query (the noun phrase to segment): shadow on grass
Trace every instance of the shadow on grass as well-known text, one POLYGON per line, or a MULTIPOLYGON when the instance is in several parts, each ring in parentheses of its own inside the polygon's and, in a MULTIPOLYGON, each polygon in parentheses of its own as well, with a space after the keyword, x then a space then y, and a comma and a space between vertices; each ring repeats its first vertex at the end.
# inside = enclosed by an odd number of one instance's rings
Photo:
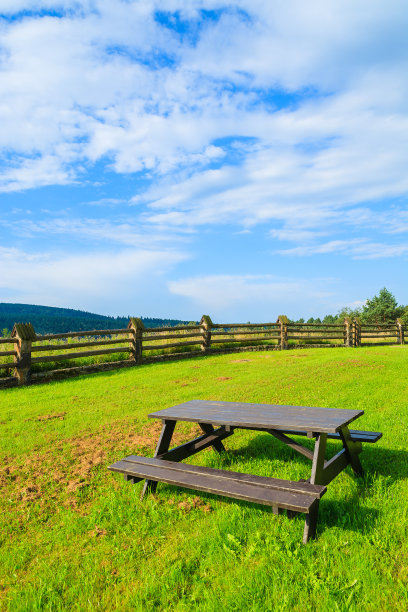
MULTIPOLYGON (((363 451, 359 456, 365 472, 365 477, 359 481, 369 485, 377 473, 387 478, 389 484, 408 478, 408 443, 407 450, 396 450, 380 447, 375 444, 363 443, 363 451)), ((270 461, 278 459, 297 463, 310 464, 309 460, 269 434, 256 434, 243 448, 228 450, 220 456, 223 465, 227 466, 233 463, 238 459, 256 459, 263 458, 270 461)), ((326 458, 330 458, 343 448, 340 442, 328 440, 326 458)), ((314 446, 314 441, 303 437, 297 439, 303 445, 312 451, 314 446)))
MULTIPOLYGON (((323 533, 328 528, 337 527, 365 534, 370 533, 375 527, 377 519, 380 514, 379 510, 360 505, 359 495, 357 493, 346 500, 327 500, 323 498, 320 503, 318 522, 317 527, 318 535, 323 533)), ((272 507, 251 502, 222 496, 192 489, 180 488, 169 484, 159 483, 159 487, 155 497, 160 500, 160 492, 164 494, 164 503, 167 495, 177 502, 183 503, 192 495, 201 499, 203 505, 210 504, 216 501, 221 501, 228 506, 238 505, 249 510, 260 512, 265 515, 265 520, 274 520, 275 516, 272 507)), ((279 513, 291 520, 304 522, 305 514, 300 512, 288 513, 284 510, 279 513)))

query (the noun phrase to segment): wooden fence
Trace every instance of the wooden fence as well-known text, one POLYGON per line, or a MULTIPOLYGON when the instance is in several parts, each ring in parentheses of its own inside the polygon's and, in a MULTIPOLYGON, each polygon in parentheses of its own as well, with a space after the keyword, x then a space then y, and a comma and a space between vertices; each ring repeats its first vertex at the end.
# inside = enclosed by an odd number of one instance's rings
POLYGON ((0 387, 11 387, 98 371, 133 366, 151 362, 224 352, 232 352, 252 350, 281 350, 312 347, 357 347, 369 344, 404 344, 404 326, 399 318, 394 324, 374 325, 363 325, 357 320, 345 319, 344 323, 328 324, 291 323, 286 316, 280 316, 276 323, 242 324, 213 324, 209 316, 204 315, 199 324, 183 325, 173 327, 145 328, 140 318, 131 318, 127 329, 95 330, 57 334, 37 335, 31 323, 19 323, 15 324, 10 338, 0 338, 0 344, 12 346, 11 350, 0 351, 0 358, 6 358, 5 362, 0 362, 0 368, 6 375, 0 378, 0 387), (108 360, 95 364, 95 358, 109 355, 108 360), (69 368, 61 368, 61 362, 71 362, 69 368))

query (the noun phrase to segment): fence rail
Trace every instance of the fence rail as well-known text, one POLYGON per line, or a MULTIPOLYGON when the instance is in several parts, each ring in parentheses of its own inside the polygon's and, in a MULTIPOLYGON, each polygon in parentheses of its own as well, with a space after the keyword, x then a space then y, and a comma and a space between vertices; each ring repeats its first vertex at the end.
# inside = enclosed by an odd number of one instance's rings
POLYGON ((213 324, 209 316, 204 315, 199 324, 156 328, 145 328, 140 318, 131 318, 127 329, 98 330, 53 334, 37 335, 31 323, 15 323, 11 338, 0 338, 0 345, 9 345, 10 350, 0 351, 0 359, 13 357, 13 361, 0 362, 0 372, 6 370, 6 375, 0 378, 0 387, 24 385, 45 380, 101 370, 132 366, 157 361, 215 353, 254 350, 282 350, 314 346, 327 347, 357 347, 363 344, 405 344, 405 328, 400 318, 393 324, 363 325, 357 320, 345 319, 343 324, 292 323, 284 316, 280 316, 276 323, 223 323, 213 324), (94 358, 108 356, 108 360, 101 363, 88 362, 94 358), (72 361, 69 368, 58 367, 58 362, 72 361), (78 360, 85 360, 86 364, 77 365, 78 360))

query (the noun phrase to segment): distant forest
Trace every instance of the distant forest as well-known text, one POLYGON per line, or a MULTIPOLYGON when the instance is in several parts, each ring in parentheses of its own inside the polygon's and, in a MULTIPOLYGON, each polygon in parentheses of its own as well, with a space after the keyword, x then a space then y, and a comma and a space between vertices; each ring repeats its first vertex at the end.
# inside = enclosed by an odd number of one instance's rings
MULTIPOLYGON (((0 303, 0 331, 3 336, 8 336, 16 322, 31 323, 37 334, 61 333, 102 329, 123 329, 127 327, 129 320, 129 316, 117 317, 110 317, 73 309, 23 304, 0 303)), ((154 327, 171 326, 190 323, 182 320, 141 317, 146 328, 154 327)))
MULTIPOLYGON (((10 334, 15 322, 32 323, 37 334, 61 333, 101 329, 122 329, 127 327, 129 320, 129 316, 117 317, 110 317, 73 309, 22 304, 0 303, 0 334, 6 336, 10 334)), ((377 296, 366 300, 363 306, 354 309, 344 308, 335 315, 327 315, 321 319, 312 317, 306 320, 302 318, 290 322, 303 323, 322 323, 326 324, 343 322, 345 317, 358 318, 363 324, 368 323, 381 324, 395 322, 396 318, 400 317, 405 325, 408 325, 408 305, 399 305, 393 294, 384 287, 377 296)), ((186 325, 197 322, 169 319, 142 317, 145 327, 149 328, 180 325, 186 325)))

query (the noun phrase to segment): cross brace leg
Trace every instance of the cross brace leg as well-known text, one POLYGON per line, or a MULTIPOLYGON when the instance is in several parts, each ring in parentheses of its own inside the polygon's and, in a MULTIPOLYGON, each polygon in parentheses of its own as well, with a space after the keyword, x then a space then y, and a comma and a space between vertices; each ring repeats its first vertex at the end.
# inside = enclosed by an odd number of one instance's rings
MULTIPOLYGON (((215 431, 213 425, 206 423, 199 423, 199 425, 201 429, 204 433, 211 433, 215 431)), ((220 439, 213 442, 213 447, 218 453, 225 452, 225 448, 220 439)))
MULTIPOLYGON (((154 458, 161 454, 167 451, 169 448, 174 430, 176 425, 176 421, 170 420, 164 420, 162 429, 161 434, 155 451, 154 458)), ((144 495, 149 492, 154 493, 157 487, 157 482, 148 480, 146 480, 143 487, 141 495, 141 499, 143 499, 144 495)))

